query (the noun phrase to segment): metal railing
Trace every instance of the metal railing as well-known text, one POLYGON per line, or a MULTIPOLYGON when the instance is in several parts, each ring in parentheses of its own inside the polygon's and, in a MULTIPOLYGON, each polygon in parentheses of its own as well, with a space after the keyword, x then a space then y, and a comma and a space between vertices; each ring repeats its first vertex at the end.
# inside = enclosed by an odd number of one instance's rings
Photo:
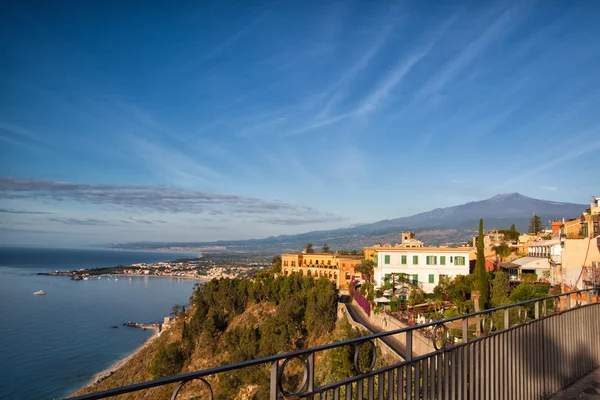
POLYGON ((206 398, 213 399, 210 380, 224 373, 259 366, 270 368, 270 399, 388 399, 535 399, 546 398, 596 368, 600 365, 600 288, 592 288, 536 299, 407 328, 385 332, 283 354, 198 371, 70 398, 80 400, 100 399, 171 384, 179 383, 170 397, 175 399, 184 385, 195 380, 201 381, 205 388, 206 398), (315 355, 344 346, 354 348, 354 368, 357 374, 335 382, 315 385, 315 355), (376 367, 378 361, 375 339, 394 335, 403 335, 407 350, 405 361, 376 367), (413 330, 432 327, 434 332, 433 343, 436 351, 422 355, 414 355, 412 351, 413 330), (295 389, 285 388, 286 367, 293 359, 298 361, 302 371, 301 384, 295 389), (366 366, 361 364, 361 349, 368 349, 369 359, 366 366))

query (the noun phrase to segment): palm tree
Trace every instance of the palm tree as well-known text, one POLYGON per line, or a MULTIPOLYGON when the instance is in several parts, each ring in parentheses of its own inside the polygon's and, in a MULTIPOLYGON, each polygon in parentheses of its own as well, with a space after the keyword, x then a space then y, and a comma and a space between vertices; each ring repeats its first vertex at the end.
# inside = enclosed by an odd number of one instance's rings
POLYGON ((512 253, 516 251, 516 249, 509 246, 505 243, 501 243, 501 244, 492 247, 492 248, 496 254, 497 255, 499 256, 501 262, 512 253))

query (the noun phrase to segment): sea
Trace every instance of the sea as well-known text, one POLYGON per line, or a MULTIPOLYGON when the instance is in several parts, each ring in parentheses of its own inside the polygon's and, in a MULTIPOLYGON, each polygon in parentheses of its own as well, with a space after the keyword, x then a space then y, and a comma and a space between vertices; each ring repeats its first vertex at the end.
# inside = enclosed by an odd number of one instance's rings
POLYGON ((127 321, 146 323, 155 322, 170 314, 173 305, 187 305, 197 281, 179 278, 151 277, 117 277, 74 281, 67 277, 36 275, 40 272, 116 266, 142 262, 168 261, 184 257, 195 257, 197 254, 83 249, 0 248, 0 399, 56 399, 65 397, 89 381, 96 374, 133 351, 152 335, 155 331, 126 327, 121 324, 127 321), (40 297, 32 294, 41 289, 47 294, 40 297))

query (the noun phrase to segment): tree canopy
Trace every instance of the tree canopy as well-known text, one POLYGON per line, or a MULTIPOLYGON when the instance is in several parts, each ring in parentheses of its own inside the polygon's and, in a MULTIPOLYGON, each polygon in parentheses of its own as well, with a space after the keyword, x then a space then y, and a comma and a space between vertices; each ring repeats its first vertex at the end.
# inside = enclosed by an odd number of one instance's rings
POLYGON ((530 219, 529 223, 528 232, 533 234, 537 234, 543 230, 542 222, 540 217, 534 214, 532 218, 530 219))
POLYGON ((476 279, 475 286, 480 295, 479 300, 480 309, 485 309, 489 299, 489 289, 487 277, 487 272, 485 266, 485 254, 484 241, 483 220, 480 219, 478 236, 477 241, 477 256, 475 270, 476 279))

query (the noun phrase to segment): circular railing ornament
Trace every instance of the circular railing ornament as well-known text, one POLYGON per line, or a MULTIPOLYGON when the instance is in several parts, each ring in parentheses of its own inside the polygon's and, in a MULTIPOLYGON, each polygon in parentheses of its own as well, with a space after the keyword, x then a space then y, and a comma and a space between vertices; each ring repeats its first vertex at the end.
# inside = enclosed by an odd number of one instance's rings
POLYGON ((180 391, 183 387, 185 385, 189 382, 193 381, 194 380, 199 380, 203 382, 207 387, 209 392, 209 400, 213 400, 213 393, 211 385, 203 378, 193 378, 195 379, 191 379, 183 381, 177 386, 173 393, 171 397, 171 400, 175 400, 180 391))
POLYGON ((299 397, 298 395, 302 393, 307 389, 309 373, 309 367, 306 358, 297 356, 285 359, 279 368, 278 372, 277 383, 279 390, 283 394, 285 398, 294 398, 299 397), (303 368, 303 377, 302 381, 298 387, 293 391, 289 391, 283 388, 283 381, 285 369, 289 361, 294 359, 298 359, 302 364, 303 368))
POLYGON ((436 351, 442 350, 447 351, 447 347, 446 344, 448 340, 448 328, 443 324, 436 324, 433 331, 432 338, 433 344, 436 351), (438 331, 441 327, 443 330, 443 335, 441 339, 441 348, 439 347, 438 342, 438 331))
POLYGON ((481 332, 487 335, 491 334, 495 329, 493 317, 491 313, 484 313, 486 314, 482 314, 480 321, 480 326, 481 332), (488 324, 489 322, 489 328, 485 329, 488 324))
POLYGON ((575 301, 576 307, 580 307, 582 305, 583 299, 583 294, 581 292, 577 292, 576 295, 576 299, 575 301))
POLYGON ((528 314, 528 313, 527 309, 523 307, 519 307, 518 310, 518 319, 520 323, 524 323, 527 322, 528 314))
POLYGON ((355 368, 359 375, 368 373, 373 370, 376 362, 377 354, 376 347, 372 340, 366 340, 368 341, 361 342, 356 346, 354 356, 354 364, 355 368), (371 348, 371 361, 367 371, 362 371, 359 365, 359 355, 361 347, 366 343, 370 344, 371 348))
POLYGON ((555 297, 553 300, 553 313, 559 313, 561 310, 561 302, 560 297, 555 297))

